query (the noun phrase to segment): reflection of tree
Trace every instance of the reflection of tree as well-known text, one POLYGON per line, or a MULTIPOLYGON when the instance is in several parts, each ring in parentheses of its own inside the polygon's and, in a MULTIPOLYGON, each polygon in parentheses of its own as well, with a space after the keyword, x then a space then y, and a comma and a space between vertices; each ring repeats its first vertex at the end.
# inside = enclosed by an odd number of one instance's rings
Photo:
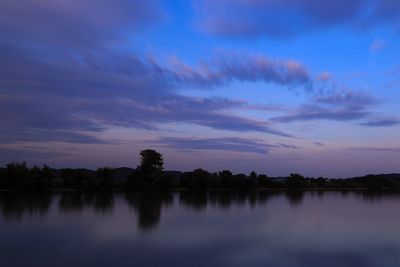
POLYGON ((114 201, 114 196, 112 192, 85 193, 79 192, 66 192, 62 194, 59 205, 60 210, 64 212, 73 211, 81 211, 85 208, 94 208, 95 211, 100 212, 104 212, 112 210, 114 201))
POLYGON ((288 190, 290 191, 286 191, 285 195, 287 199, 290 203, 290 204, 294 206, 299 205, 302 203, 304 196, 304 194, 305 192, 301 190, 288 190))
POLYGON ((248 197, 249 203, 251 207, 255 207, 257 203, 257 196, 258 192, 254 191, 250 191, 248 194, 248 197))
POLYGON ((60 211, 64 212, 73 211, 79 211, 83 210, 84 204, 82 193, 78 192, 68 192, 62 194, 59 204, 59 207, 60 211))
POLYGON ((206 208, 208 203, 208 196, 206 191, 181 191, 179 197, 179 202, 184 205, 195 209, 198 210, 206 208))
POLYGON ((280 194, 279 192, 275 191, 259 191, 257 197, 257 202, 259 205, 263 205, 267 203, 271 198, 280 194))
POLYGON ((389 192, 387 191, 371 190, 367 190, 365 191, 361 191, 356 193, 356 196, 358 196, 362 198, 363 200, 371 202, 378 202, 384 200, 382 199, 386 197, 399 198, 400 196, 400 192, 396 191, 389 192))
POLYGON ((210 191, 208 197, 209 202, 214 205, 216 205, 222 208, 226 209, 230 207, 232 203, 232 192, 228 191, 210 191))
POLYGON ((105 191, 103 192, 99 192, 95 194, 94 205, 95 210, 99 212, 107 212, 112 210, 114 205, 114 194, 111 192, 105 191))
POLYGON ((256 204, 264 204, 272 197, 280 193, 269 191, 258 191, 252 190, 248 191, 216 190, 212 191, 181 191, 179 197, 180 203, 188 207, 198 210, 205 209, 208 205, 217 206, 226 209, 230 208, 232 204, 233 205, 241 206, 247 203, 253 208, 256 204))
POLYGON ((325 191, 321 190, 318 190, 317 193, 318 198, 322 199, 324 195, 325 191))
POLYGON ((15 192, 2 192, 0 195, 0 211, 3 218, 13 220, 20 220, 24 215, 37 216, 35 215, 44 216, 47 212, 51 203, 51 195, 43 192, 39 193, 31 193, 25 192, 21 193, 15 192))
POLYGON ((126 193, 125 198, 130 207, 131 207, 137 212, 138 216, 138 228, 141 230, 149 230, 157 226, 160 220, 162 207, 163 205, 166 206, 173 203, 173 196, 171 192, 148 192, 139 194, 135 193, 126 193))

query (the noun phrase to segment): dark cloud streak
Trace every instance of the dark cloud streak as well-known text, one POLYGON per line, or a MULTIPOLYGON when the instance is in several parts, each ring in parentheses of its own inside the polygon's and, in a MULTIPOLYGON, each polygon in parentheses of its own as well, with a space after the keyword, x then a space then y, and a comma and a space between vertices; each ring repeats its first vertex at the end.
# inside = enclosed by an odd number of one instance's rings
POLYGON ((379 119, 371 120, 361 123, 360 124, 360 125, 368 127, 390 127, 400 125, 400 120, 391 118, 382 118, 384 119, 379 119))
POLYGON ((232 137, 218 138, 206 138, 202 139, 196 138, 184 138, 168 137, 164 137, 152 141, 152 143, 164 146, 170 147, 181 150, 186 150, 190 151, 197 150, 217 150, 221 151, 242 152, 247 153, 266 154, 272 149, 297 149, 296 146, 280 143, 274 144, 266 144, 259 140, 239 138, 232 137))
POLYGON ((367 117, 370 113, 368 111, 347 109, 348 108, 334 108, 336 109, 322 107, 314 105, 305 105, 294 111, 286 115, 280 116, 275 117, 271 119, 273 121, 286 123, 296 121, 326 120, 343 121, 348 121, 355 120, 367 117))
POLYGON ((145 1, 135 0, 86 0, 74 1, 52 0, 4 0, 0 2, 0 32, 4 33, 0 37, 1 41, 12 40, 18 42, 33 42, 44 44, 56 45, 61 47, 79 49, 83 47, 103 46, 104 45, 122 41, 125 33, 138 31, 137 30, 161 20, 166 17, 166 15, 157 0, 149 0, 145 1))
POLYGON ((218 0, 200 0, 195 2, 199 17, 197 23, 202 30, 215 35, 239 38, 254 38, 266 36, 273 38, 285 38, 308 32, 332 28, 334 26, 339 26, 346 25, 355 30, 362 30, 373 27, 378 24, 387 23, 394 25, 400 23, 400 6, 397 0, 354 0, 350 1, 344 0, 327 0, 323 1, 313 0, 248 0, 240 1, 218 0))

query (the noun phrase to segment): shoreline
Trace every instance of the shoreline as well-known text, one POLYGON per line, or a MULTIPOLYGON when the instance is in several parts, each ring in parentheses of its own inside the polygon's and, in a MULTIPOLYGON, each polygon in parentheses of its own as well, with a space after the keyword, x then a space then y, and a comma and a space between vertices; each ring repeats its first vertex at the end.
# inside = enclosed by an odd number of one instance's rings
POLYGON ((198 192, 256 192, 260 191, 273 192, 291 192, 295 191, 308 192, 337 192, 344 191, 349 192, 354 191, 358 192, 362 191, 377 192, 400 192, 400 189, 395 189, 385 188, 381 188, 383 189, 359 187, 361 188, 265 188, 243 189, 219 188, 194 189, 186 188, 180 188, 160 189, 154 188, 146 190, 127 190, 121 189, 99 190, 71 189, 66 188, 64 189, 42 190, 22 189, 21 190, 15 189, 0 189, 0 193, 14 192, 25 193, 66 193, 70 192, 91 193, 136 193, 159 192, 181 192, 185 191, 198 192))

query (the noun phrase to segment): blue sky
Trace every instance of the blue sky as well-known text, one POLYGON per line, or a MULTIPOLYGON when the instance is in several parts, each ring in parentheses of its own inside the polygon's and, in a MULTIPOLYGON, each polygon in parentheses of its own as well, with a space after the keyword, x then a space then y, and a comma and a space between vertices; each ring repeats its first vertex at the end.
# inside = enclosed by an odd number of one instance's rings
POLYGON ((31 164, 48 164, 57 167, 137 166, 139 150, 153 148, 164 154, 166 169, 189 170, 200 167, 213 171, 225 169, 247 173, 253 170, 275 176, 298 172, 310 176, 340 177, 373 173, 399 172, 400 83, 400 4, 397 0, 337 1, 297 0, 195 0, 190 1, 86 0, 75 1, 57 0, 16 0, 0 2, 0 164, 24 160, 31 164))

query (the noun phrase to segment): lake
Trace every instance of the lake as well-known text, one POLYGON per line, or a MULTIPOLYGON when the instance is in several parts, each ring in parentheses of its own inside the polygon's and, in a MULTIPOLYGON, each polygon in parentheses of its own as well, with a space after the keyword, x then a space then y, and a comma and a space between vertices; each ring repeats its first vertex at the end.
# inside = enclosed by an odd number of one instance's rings
POLYGON ((135 194, 113 193, 92 194, 86 193, 65 193, 43 194, 1 192, 0 197, 0 266, 234 266, 279 266, 310 267, 331 266, 400 267, 400 194, 363 192, 279 192, 261 191, 248 193, 240 192, 198 192, 182 191, 184 192, 135 194))

